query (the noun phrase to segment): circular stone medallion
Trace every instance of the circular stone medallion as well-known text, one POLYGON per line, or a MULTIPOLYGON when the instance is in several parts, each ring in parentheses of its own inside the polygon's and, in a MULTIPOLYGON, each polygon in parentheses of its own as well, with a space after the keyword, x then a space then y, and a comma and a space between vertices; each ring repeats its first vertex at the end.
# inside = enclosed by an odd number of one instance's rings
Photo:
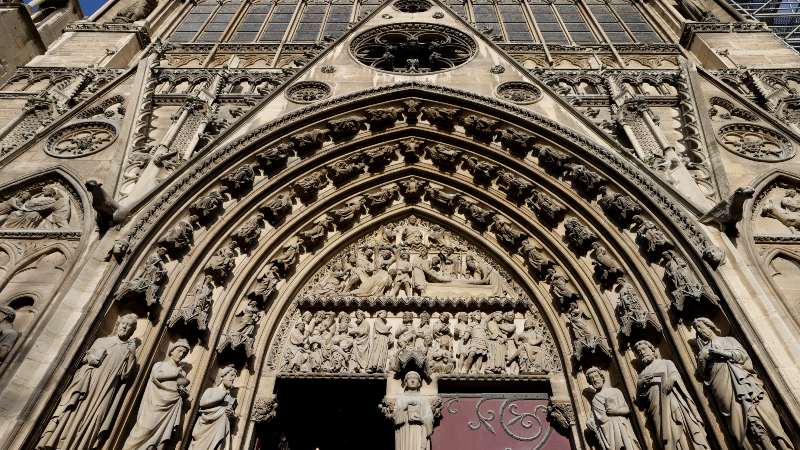
POLYGON ((48 138, 45 148, 46 153, 56 158, 78 158, 96 153, 110 146, 117 137, 117 129, 112 123, 100 121, 78 121, 59 129, 48 138))
POLYGON ((398 0, 394 2, 393 6, 398 10, 405 13, 418 13, 428 11, 432 7, 432 3, 426 0, 398 0))
POLYGON ((323 82, 315 81, 302 81, 293 85, 287 89, 286 94, 287 98, 293 102, 298 103, 311 103, 328 98, 331 94, 331 89, 329 85, 323 82))
POLYGON ((355 59, 364 64, 375 69, 392 73, 412 75, 435 73, 452 69, 465 63, 476 53, 477 45, 473 39, 461 31, 442 25, 427 23, 400 23, 381 26, 366 31, 352 40, 350 50, 355 59))
POLYGON ((500 84, 497 88, 497 95, 498 97, 513 103, 522 104, 531 104, 541 99, 542 93, 540 89, 531 83, 518 81, 512 81, 500 84))
POLYGON ((788 138, 781 133, 761 126, 748 123, 735 123, 722 126, 717 135, 718 141, 728 150, 742 157, 761 162, 778 162, 787 160, 793 157, 796 152, 788 138))

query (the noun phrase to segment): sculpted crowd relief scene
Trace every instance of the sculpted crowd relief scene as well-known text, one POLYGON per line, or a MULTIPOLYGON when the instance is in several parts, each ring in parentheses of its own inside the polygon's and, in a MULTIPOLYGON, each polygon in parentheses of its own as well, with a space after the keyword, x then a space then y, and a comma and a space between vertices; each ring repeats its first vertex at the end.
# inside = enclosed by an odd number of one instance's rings
POLYGON ((412 216, 399 222, 388 224, 351 245, 316 275, 304 293, 310 295, 369 297, 425 297, 448 298, 471 297, 519 297, 521 292, 497 266, 464 240, 445 230, 439 225, 426 222, 412 216))
POLYGON ((0 229, 35 229, 54 230, 68 228, 78 228, 79 218, 76 210, 77 204, 65 187, 55 182, 28 188, 15 192, 8 197, 0 199, 0 229))
POLYGON ((796 235, 800 233, 800 190, 795 186, 777 186, 768 191, 760 200, 760 214, 762 219, 756 219, 756 234, 796 235))

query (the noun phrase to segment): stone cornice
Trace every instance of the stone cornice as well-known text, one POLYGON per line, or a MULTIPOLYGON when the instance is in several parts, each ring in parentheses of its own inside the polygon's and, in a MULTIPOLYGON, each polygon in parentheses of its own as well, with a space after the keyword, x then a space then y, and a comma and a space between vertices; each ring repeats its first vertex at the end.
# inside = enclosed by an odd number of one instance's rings
POLYGON ((688 22, 684 24, 679 42, 683 46, 687 48, 691 45, 695 35, 705 33, 756 33, 761 32, 772 33, 763 22, 734 22, 728 23, 706 22, 688 22))
POLYGON ((78 21, 66 26, 64 32, 98 32, 121 33, 134 33, 142 49, 151 42, 149 31, 146 26, 133 23, 102 23, 78 21))

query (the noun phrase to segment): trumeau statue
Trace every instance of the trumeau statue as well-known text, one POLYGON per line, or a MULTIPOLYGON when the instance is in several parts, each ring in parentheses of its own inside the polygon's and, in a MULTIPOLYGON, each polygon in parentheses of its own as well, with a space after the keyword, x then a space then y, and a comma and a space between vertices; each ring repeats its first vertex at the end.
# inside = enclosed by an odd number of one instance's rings
POLYGON ((190 350, 188 343, 184 338, 170 344, 167 353, 167 357, 162 361, 155 363, 152 369, 138 409, 137 420, 124 445, 124 450, 162 450, 178 431, 183 413, 183 401, 188 395, 187 388, 189 381, 181 363, 190 350))
POLYGON ((650 342, 642 340, 633 345, 638 358, 644 367, 639 373, 637 381, 637 395, 653 424, 657 439, 665 450, 710 449, 707 439, 703 420, 674 363, 670 360, 658 358, 654 347, 650 342))
POLYGON ((599 444, 603 450, 636 450, 641 448, 628 416, 631 412, 622 392, 609 384, 604 373, 595 367, 586 370, 587 380, 594 390, 594 394, 591 401, 592 414, 588 421, 588 428, 594 432, 599 444))
POLYGON ((199 401, 199 415, 192 432, 192 440, 189 450, 231 450, 231 431, 230 418, 234 416, 234 411, 237 399, 230 394, 238 375, 237 370, 232 366, 227 366, 220 370, 216 385, 204 391, 199 401))
POLYGON ((19 332, 13 328, 13 323, 16 316, 16 312, 13 308, 4 305, 0 305, 0 364, 7 358, 14 346, 19 336, 19 332))
POLYGON ((781 426, 780 418, 768 396, 747 352, 735 338, 728 336, 719 336, 720 331, 710 319, 702 317, 694 320, 693 324, 699 349, 697 356, 699 369, 719 410, 728 422, 729 428, 740 448, 771 449, 793 449, 791 442, 781 426))
POLYGON ((404 377, 403 382, 404 392, 393 399, 384 401, 382 406, 385 414, 393 421, 395 432, 395 450, 430 450, 430 437, 433 431, 435 419, 434 405, 438 398, 424 395, 419 392, 422 385, 422 380, 420 374, 414 371, 409 371, 404 377))
POLYGON ((84 450, 99 448, 103 443, 115 422, 116 415, 128 383, 136 368, 135 353, 138 343, 132 336, 136 328, 137 318, 136 314, 126 314, 117 320, 115 334, 97 339, 84 355, 80 365, 62 396, 36 448, 41 449, 84 450))

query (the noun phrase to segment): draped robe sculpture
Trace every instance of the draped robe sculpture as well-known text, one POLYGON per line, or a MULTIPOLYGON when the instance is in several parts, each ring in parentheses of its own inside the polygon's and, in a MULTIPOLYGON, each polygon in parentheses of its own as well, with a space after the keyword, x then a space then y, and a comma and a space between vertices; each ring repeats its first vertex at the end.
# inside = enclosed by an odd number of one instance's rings
POLYGON ((419 392, 422 383, 420 375, 414 371, 410 371, 405 376, 403 382, 405 392, 401 393, 385 412, 392 418, 395 430, 395 450, 430 450, 430 437, 433 431, 434 423, 433 398, 423 395, 419 392))
POLYGON ((192 432, 192 440, 189 450, 229 450, 231 446, 231 432, 230 419, 234 414, 236 399, 231 394, 231 390, 238 375, 236 369, 230 365, 221 370, 216 385, 204 391, 199 402, 199 416, 192 432))
POLYGON ((749 356, 743 347, 735 338, 728 336, 719 336, 720 331, 710 319, 700 317, 692 323, 700 348, 697 357, 699 368, 722 415, 727 419, 729 428, 740 448, 783 449, 793 449, 791 442, 781 426, 780 419, 766 392, 753 366, 749 356), (748 443, 748 436, 752 441, 748 443))
POLYGON ((586 371, 587 379, 595 391, 594 395, 591 401, 592 413, 588 423, 589 428, 594 432, 603 450, 636 450, 640 448, 639 444, 632 426, 628 417, 630 410, 621 391, 609 385, 606 381, 604 374, 595 366, 586 371))
POLYGON ((114 424, 114 420, 128 382, 135 371, 135 352, 138 341, 132 338, 136 325, 137 316, 133 313, 119 317, 116 325, 115 334, 97 339, 84 355, 80 365, 64 393, 36 448, 41 449, 86 450, 99 448, 114 424))
POLYGON ((657 439, 665 450, 710 449, 707 439, 703 421, 674 363, 669 360, 657 358, 652 344, 647 341, 640 341, 635 344, 634 348, 638 358, 645 367, 639 374, 637 382, 637 393, 654 425, 657 439))
POLYGON ((154 364, 140 404, 136 423, 131 432, 124 446, 124 450, 162 450, 173 437, 173 433, 179 428, 182 415, 183 400, 188 394, 186 387, 190 384, 180 363, 189 351, 189 343, 184 339, 180 339, 169 346, 165 360, 154 364))

